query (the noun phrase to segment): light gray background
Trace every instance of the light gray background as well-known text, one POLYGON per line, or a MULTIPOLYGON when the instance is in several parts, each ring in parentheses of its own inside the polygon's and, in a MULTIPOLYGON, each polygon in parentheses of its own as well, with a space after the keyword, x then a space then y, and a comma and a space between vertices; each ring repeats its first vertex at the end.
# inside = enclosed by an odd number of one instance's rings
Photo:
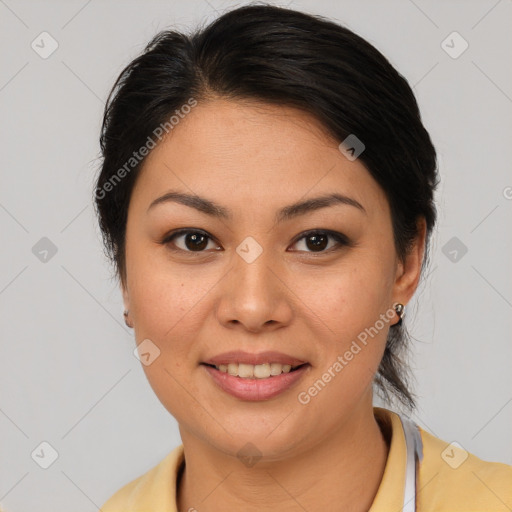
MULTIPOLYGON (((7 511, 95 511, 118 487, 152 467, 180 442, 176 424, 154 395, 134 354, 134 339, 123 323, 121 297, 102 252, 90 197, 99 156, 98 138, 103 105, 115 77, 157 31, 172 26, 184 31, 213 18, 236 3, 211 0, 144 2, 81 0, 50 2, 0 0, 1 64, 0 68, 1 150, 0 211, 1 234, 0 279, 1 346, 0 369, 0 502, 7 511), (58 459, 45 471, 30 456, 43 440, 58 452, 58 459), (60 46, 45 60, 30 47, 43 30, 49 32, 60 46), (31 249, 44 236, 56 245, 58 252, 43 263, 31 249)), ((442 184, 438 193, 439 223, 432 249, 431 274, 407 312, 407 323, 415 338, 413 364, 420 404, 414 419, 426 429, 448 442, 455 441, 482 458, 512 464, 512 343, 512 170, 512 68, 512 0, 450 1, 292 1, 290 7, 331 17, 359 33, 384 53, 414 87, 426 126, 438 150, 442 184), (440 45, 455 30, 469 43, 469 48, 455 60, 440 45), (454 236, 469 249, 466 254, 447 244, 454 236)), ((460 42, 448 43, 457 49, 460 42)))

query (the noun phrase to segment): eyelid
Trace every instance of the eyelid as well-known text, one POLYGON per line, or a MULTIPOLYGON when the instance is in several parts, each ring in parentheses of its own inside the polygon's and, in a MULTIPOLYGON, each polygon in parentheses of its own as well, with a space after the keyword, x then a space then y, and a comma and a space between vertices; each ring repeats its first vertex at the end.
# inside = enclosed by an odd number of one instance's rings
POLYGON ((165 235, 161 242, 163 244, 169 243, 172 239, 180 235, 192 233, 200 234, 206 236, 212 240, 215 241, 214 237, 207 232, 201 229, 195 228, 180 228, 170 232, 165 235))

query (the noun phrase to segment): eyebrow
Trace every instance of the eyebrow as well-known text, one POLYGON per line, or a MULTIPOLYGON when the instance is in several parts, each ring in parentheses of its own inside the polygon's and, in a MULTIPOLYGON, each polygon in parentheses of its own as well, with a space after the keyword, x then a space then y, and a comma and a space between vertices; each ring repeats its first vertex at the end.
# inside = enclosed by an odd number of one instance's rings
MULTIPOLYGON (((354 199, 338 193, 333 193, 297 202, 287 206, 278 211, 276 217, 276 222, 281 222, 316 211, 320 209, 336 205, 347 205, 355 208, 366 214, 366 210, 361 203, 354 199)), ((178 203, 195 209, 210 216, 221 219, 231 219, 232 216, 229 210, 218 204, 212 201, 197 195, 189 194, 176 191, 170 191, 151 202, 146 212, 148 212, 157 205, 170 202, 178 203)))

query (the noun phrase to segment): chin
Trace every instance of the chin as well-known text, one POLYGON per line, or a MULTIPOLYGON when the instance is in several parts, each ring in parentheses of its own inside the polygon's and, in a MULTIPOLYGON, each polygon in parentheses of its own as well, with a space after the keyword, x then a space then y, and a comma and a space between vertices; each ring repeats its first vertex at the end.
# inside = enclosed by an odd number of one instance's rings
POLYGON ((203 443, 220 452, 232 457, 236 457, 245 463, 245 459, 256 458, 261 461, 273 462, 287 459, 291 453, 295 454, 308 449, 309 445, 314 445, 315 432, 319 435, 318 430, 315 426, 316 420, 311 426, 310 435, 303 418, 294 413, 279 411, 274 414, 266 414, 263 418, 261 412, 257 415, 253 412, 246 414, 242 411, 238 410, 230 415, 224 415, 222 426, 210 418, 205 426, 203 417, 192 422, 188 419, 189 428, 182 428, 180 422, 180 431, 185 445, 192 435, 192 437, 201 439, 203 443))

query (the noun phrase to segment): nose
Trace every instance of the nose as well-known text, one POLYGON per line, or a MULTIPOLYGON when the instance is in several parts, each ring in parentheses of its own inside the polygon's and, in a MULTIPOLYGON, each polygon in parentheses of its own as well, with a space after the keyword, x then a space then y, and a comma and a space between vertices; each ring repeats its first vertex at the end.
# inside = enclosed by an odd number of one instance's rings
POLYGON ((231 329, 236 328, 254 333, 277 330, 289 324, 293 317, 293 307, 292 302, 293 294, 286 284, 286 276, 284 271, 279 265, 271 264, 264 251, 256 260, 249 263, 235 253, 233 264, 230 270, 222 281, 219 289, 220 295, 217 307, 217 319, 224 326, 231 329))

